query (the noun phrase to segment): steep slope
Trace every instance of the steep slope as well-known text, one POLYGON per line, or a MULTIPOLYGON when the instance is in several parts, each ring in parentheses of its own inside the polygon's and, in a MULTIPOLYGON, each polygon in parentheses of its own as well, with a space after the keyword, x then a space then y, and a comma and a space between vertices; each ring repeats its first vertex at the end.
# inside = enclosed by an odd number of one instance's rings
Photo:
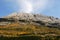
POLYGON ((2 26, 4 25, 1 26, 0 24, 0 36, 9 37, 13 37, 26 36, 39 36, 43 37, 50 36, 60 36, 60 29, 56 28, 51 28, 44 26, 39 26, 31 24, 28 24, 24 25, 20 23, 21 24, 17 23, 11 23, 13 24, 6 25, 2 26))
POLYGON ((53 16, 47 16, 40 14, 27 13, 13 13, 9 15, 5 18, 8 18, 20 21, 25 21, 35 23, 41 25, 49 26, 53 26, 57 27, 60 26, 60 19, 52 17, 53 16))
POLYGON ((36 21, 40 21, 49 22, 53 21, 54 22, 60 22, 60 19, 52 17, 53 16, 47 16, 40 14, 27 13, 13 13, 7 16, 9 18, 13 17, 11 18, 16 18, 17 20, 22 19, 31 20, 29 19, 36 21))
POLYGON ((3 36, 9 37, 13 37, 26 36, 24 35, 31 36, 40 36, 44 37, 49 36, 60 36, 60 19, 49 16, 47 16, 40 14, 34 14, 30 13, 32 14, 28 13, 12 13, 12 14, 7 16, 3 18, 0 18, 0 35, 3 36))

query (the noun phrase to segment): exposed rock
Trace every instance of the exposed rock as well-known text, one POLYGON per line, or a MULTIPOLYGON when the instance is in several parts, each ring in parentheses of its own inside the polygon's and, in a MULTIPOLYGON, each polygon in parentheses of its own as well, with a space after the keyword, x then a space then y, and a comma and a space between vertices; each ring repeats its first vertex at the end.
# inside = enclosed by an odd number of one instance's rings
POLYGON ((59 27, 60 25, 60 19, 52 17, 53 16, 47 16, 40 14, 27 13, 13 13, 7 16, 3 19, 0 20, 0 21, 5 20, 6 21, 6 19, 10 19, 8 20, 7 21, 12 21, 12 22, 16 21, 21 22, 27 22, 32 23, 30 22, 34 23, 41 24, 39 25, 51 26, 59 27))

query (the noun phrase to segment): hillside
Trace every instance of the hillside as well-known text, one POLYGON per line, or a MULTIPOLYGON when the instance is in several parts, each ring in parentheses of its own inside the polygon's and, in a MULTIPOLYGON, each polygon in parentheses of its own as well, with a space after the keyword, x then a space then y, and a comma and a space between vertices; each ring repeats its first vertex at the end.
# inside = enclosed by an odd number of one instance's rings
POLYGON ((24 13, 18 14, 16 13, 15 15, 13 14, 7 16, 3 18, 0 18, 0 36, 7 37, 20 37, 24 36, 22 37, 27 36, 34 36, 43 37, 44 38, 48 36, 50 38, 51 37, 55 37, 53 38, 58 37, 60 38, 60 19, 49 16, 39 15, 41 14, 37 15, 39 14, 30 14, 24 13))
POLYGON ((4 25, 0 26, 0 35, 3 36, 14 36, 27 35, 41 35, 45 36, 49 35, 56 36, 60 35, 60 29, 56 28, 51 28, 43 26, 39 26, 31 24, 23 24, 15 23, 11 23, 13 24, 6 25, 2 26, 4 25))

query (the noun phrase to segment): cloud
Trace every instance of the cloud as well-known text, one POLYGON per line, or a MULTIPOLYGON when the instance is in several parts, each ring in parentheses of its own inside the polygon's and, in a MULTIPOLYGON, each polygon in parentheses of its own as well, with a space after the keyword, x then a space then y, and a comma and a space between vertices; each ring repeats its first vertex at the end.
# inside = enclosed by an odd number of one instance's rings
POLYGON ((20 10, 18 11, 29 13, 33 11, 33 8, 31 3, 27 0, 18 0, 18 4, 20 5, 20 10))
POLYGON ((41 12, 46 9, 47 6, 49 2, 49 0, 32 0, 34 1, 31 0, 32 4, 33 4, 33 8, 34 12, 37 12, 35 13, 39 12, 38 13, 41 12))
MULTIPOLYGON (((46 9, 48 9, 52 7, 53 5, 54 0, 13 0, 14 1, 18 4, 16 5, 19 5, 19 11, 22 12, 30 13, 32 12, 35 13, 33 12, 38 13, 39 13, 45 10, 46 9)), ((12 0, 11 0, 8 2, 12 2, 12 0)), ((9 0, 5 0, 7 1, 9 0)))

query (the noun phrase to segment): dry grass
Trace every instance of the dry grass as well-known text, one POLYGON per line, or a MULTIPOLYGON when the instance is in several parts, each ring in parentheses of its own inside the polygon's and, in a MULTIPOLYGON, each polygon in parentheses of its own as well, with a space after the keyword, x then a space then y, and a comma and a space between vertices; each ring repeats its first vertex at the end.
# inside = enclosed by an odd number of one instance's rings
POLYGON ((8 36, 12 36, 16 37, 14 36, 25 35, 29 35, 27 34, 32 35, 50 35, 48 34, 52 35, 50 34, 56 35, 60 35, 60 30, 57 28, 51 28, 43 26, 38 26, 31 24, 25 24, 27 25, 16 23, 12 23, 14 24, 11 24, 3 26, 4 25, 0 26, 0 35, 1 35, 5 36, 3 35, 8 36))

